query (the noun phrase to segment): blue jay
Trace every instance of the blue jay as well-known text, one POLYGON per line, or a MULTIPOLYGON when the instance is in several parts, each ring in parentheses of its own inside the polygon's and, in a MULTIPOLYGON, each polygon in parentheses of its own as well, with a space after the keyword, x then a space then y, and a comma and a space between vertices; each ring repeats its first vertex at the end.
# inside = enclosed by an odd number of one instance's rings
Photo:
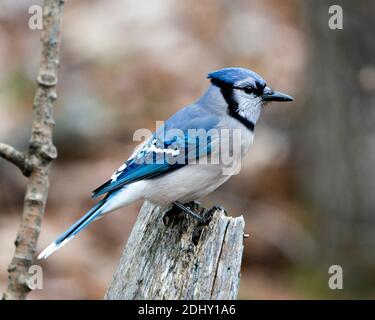
POLYGON ((171 206, 187 213, 199 221, 204 222, 202 216, 193 211, 188 204, 209 194, 230 178, 231 174, 223 174, 223 165, 219 163, 200 162, 218 153, 220 149, 220 135, 206 140, 205 144, 198 139, 190 137, 188 133, 191 129, 207 131, 213 129, 239 130, 240 134, 239 142, 241 158, 233 160, 239 162, 248 151, 252 143, 255 126, 260 116, 263 106, 269 101, 294 101, 289 95, 272 90, 261 76, 249 69, 232 67, 218 70, 208 74, 208 78, 211 83, 207 91, 194 103, 183 108, 166 121, 141 147, 137 149, 125 163, 118 168, 108 181, 93 191, 93 198, 106 195, 99 201, 82 217, 63 233, 39 255, 37 259, 46 258, 64 245, 95 220, 112 211, 140 199, 145 199, 156 205, 163 207, 171 206), (182 134, 167 138, 164 133, 177 128, 182 134), (171 159, 176 161, 167 161, 167 157, 171 159))

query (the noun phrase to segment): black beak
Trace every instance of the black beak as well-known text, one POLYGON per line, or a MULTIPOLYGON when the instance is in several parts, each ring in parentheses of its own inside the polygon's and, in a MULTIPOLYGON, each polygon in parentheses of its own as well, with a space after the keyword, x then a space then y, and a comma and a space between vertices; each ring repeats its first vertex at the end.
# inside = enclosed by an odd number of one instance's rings
POLYGON ((295 99, 288 95, 277 91, 274 91, 270 88, 265 86, 262 97, 263 101, 273 101, 284 102, 295 101, 293 100, 295 99))

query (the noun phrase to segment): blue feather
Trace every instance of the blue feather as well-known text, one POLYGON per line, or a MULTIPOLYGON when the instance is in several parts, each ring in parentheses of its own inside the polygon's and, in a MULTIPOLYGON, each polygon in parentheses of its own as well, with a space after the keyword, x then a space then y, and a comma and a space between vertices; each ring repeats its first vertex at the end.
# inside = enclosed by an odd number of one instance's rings
POLYGON ((196 159, 211 152, 210 140, 208 140, 206 145, 198 145, 195 140, 191 140, 186 136, 184 141, 173 140, 161 141, 157 139, 151 139, 151 142, 156 140, 156 147, 160 147, 161 143, 164 150, 179 150, 181 153, 181 157, 177 156, 175 159, 167 158, 166 152, 158 154, 153 151, 147 151, 151 144, 152 143, 147 144, 134 158, 127 161, 126 164, 126 168, 119 174, 115 180, 110 180, 95 190, 93 192, 93 199, 108 192, 113 191, 127 184, 141 180, 154 178, 175 170, 184 166, 195 157, 196 159), (168 148, 173 145, 173 148, 168 148))
POLYGON ((65 240, 72 237, 82 230, 83 229, 95 219, 101 213, 100 209, 107 201, 109 197, 106 197, 106 198, 100 201, 94 206, 83 216, 78 220, 70 227, 55 240, 55 244, 58 245, 65 240))
POLYGON ((207 77, 227 84, 233 86, 235 86, 245 80, 250 81, 252 80, 255 83, 265 84, 265 80, 261 76, 254 72, 248 69, 242 68, 231 67, 229 68, 225 68, 209 73, 207 77))
POLYGON ((126 167, 121 171, 116 172, 117 178, 109 180, 93 191, 92 197, 95 198, 108 192, 116 190, 130 183, 144 179, 151 179, 173 171, 185 165, 194 157, 199 158, 200 156, 207 155, 211 152, 211 145, 209 140, 206 144, 200 145, 202 141, 193 140, 189 135, 189 129, 202 130, 208 130, 215 126, 219 121, 218 117, 208 112, 202 114, 202 109, 192 105, 189 108, 188 118, 184 108, 175 114, 165 122, 164 126, 160 127, 152 136, 147 144, 136 155, 125 162, 126 167), (146 151, 155 140, 155 147, 160 149, 171 150, 177 149, 181 151, 181 156, 173 160, 168 162, 163 153, 157 154, 152 151, 146 151), (170 137, 165 137, 174 129, 178 129, 183 136, 178 135, 170 137))

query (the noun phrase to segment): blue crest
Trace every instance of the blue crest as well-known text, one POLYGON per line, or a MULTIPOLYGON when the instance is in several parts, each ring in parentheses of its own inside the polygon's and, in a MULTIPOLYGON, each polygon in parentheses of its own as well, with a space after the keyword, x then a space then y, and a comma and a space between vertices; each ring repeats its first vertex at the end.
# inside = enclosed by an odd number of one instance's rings
POLYGON ((250 83, 254 85, 256 84, 265 85, 265 80, 261 76, 254 72, 248 69, 236 67, 228 67, 209 73, 207 77, 209 79, 214 80, 225 83, 232 86, 236 86, 241 84, 244 82, 250 83))

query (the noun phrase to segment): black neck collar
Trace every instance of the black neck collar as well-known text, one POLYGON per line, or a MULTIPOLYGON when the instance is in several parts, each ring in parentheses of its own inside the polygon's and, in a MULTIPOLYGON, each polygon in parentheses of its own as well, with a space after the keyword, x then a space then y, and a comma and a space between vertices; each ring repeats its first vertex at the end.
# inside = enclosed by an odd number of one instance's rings
POLYGON ((238 112, 238 104, 236 100, 234 99, 233 94, 233 88, 228 84, 222 81, 215 79, 211 79, 211 83, 216 86, 220 88, 222 94, 225 100, 228 105, 228 114, 239 121, 240 122, 248 129, 252 132, 253 132, 255 128, 255 124, 247 119, 241 116, 238 112))

